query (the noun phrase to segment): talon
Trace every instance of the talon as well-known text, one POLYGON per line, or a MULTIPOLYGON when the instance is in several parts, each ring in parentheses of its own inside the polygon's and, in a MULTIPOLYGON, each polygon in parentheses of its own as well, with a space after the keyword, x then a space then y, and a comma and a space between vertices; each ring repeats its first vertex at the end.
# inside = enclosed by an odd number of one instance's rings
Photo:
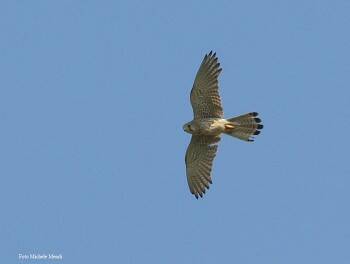
POLYGON ((225 129, 228 130, 232 130, 236 127, 234 125, 230 124, 225 124, 225 129))

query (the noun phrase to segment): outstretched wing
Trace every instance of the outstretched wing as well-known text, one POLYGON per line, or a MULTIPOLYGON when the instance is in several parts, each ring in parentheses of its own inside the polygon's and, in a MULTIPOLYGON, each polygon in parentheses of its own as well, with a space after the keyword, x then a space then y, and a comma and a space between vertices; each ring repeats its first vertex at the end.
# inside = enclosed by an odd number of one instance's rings
POLYGON ((206 190, 206 188, 209 189, 209 186, 212 182, 211 177, 211 173, 213 161, 216 155, 218 144, 216 144, 220 141, 220 137, 210 136, 201 136, 193 135, 190 143, 187 149, 185 159, 186 167, 186 171, 188 183, 191 192, 198 200, 198 196, 202 197, 206 190))
POLYGON ((218 88, 218 77, 222 69, 220 67, 220 63, 218 63, 218 59, 215 52, 213 55, 212 51, 208 54, 206 54, 202 62, 198 71, 191 91, 190 98, 193 110, 194 115, 194 119, 213 118, 223 118, 223 110, 219 93, 218 88))

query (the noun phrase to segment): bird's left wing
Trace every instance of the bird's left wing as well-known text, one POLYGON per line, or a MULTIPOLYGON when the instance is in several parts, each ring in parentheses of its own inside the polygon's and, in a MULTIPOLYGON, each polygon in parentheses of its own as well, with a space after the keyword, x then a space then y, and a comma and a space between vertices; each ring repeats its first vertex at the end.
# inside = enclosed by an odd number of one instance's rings
POLYGON ((198 196, 202 197, 206 190, 206 188, 209 189, 209 184, 213 183, 212 182, 211 177, 211 172, 214 158, 215 158, 220 137, 214 136, 203 136, 193 135, 190 143, 187 149, 185 159, 186 167, 186 171, 188 183, 191 192, 198 200, 198 196))
POLYGON ((219 93, 218 81, 218 77, 222 69, 221 68, 215 53, 210 52, 209 54, 206 54, 200 66, 195 79, 191 92, 190 97, 191 103, 193 110, 194 115, 194 119, 213 118, 223 118, 223 110, 219 93))

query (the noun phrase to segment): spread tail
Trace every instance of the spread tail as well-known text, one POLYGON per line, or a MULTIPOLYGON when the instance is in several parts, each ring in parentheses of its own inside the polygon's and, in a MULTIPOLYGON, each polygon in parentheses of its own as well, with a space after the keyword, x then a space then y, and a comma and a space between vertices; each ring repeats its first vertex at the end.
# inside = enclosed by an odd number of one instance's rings
POLYGON ((261 119, 257 117, 259 113, 255 112, 251 112, 246 114, 228 119, 227 120, 227 121, 231 122, 225 125, 226 129, 224 133, 231 136, 238 138, 245 141, 254 141, 253 137, 252 136, 260 134, 260 130, 264 127, 261 123, 261 119))

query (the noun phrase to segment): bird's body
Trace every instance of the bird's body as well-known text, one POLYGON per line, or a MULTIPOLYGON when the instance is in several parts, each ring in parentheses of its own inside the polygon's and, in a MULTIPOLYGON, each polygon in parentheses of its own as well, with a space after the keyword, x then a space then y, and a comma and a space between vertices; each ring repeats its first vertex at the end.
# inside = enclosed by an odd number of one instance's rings
POLYGON ((247 141, 253 141, 251 135, 258 135, 263 127, 261 124, 261 119, 257 117, 258 113, 252 112, 239 116, 227 119, 223 118, 223 110, 218 89, 218 77, 222 69, 221 68, 215 53, 209 52, 204 58, 196 76, 191 93, 190 97, 194 115, 194 119, 183 126, 185 132, 192 134, 192 138, 187 150, 185 159, 188 184, 191 192, 195 197, 202 196, 209 187, 212 182, 211 177, 212 164, 215 157, 219 141, 222 133, 247 141))
POLYGON ((190 122, 185 124, 183 128, 187 132, 194 135, 195 135, 218 136, 225 131, 225 125, 230 124, 230 122, 225 119, 219 118, 205 118, 207 119, 197 120, 193 120, 190 122))

